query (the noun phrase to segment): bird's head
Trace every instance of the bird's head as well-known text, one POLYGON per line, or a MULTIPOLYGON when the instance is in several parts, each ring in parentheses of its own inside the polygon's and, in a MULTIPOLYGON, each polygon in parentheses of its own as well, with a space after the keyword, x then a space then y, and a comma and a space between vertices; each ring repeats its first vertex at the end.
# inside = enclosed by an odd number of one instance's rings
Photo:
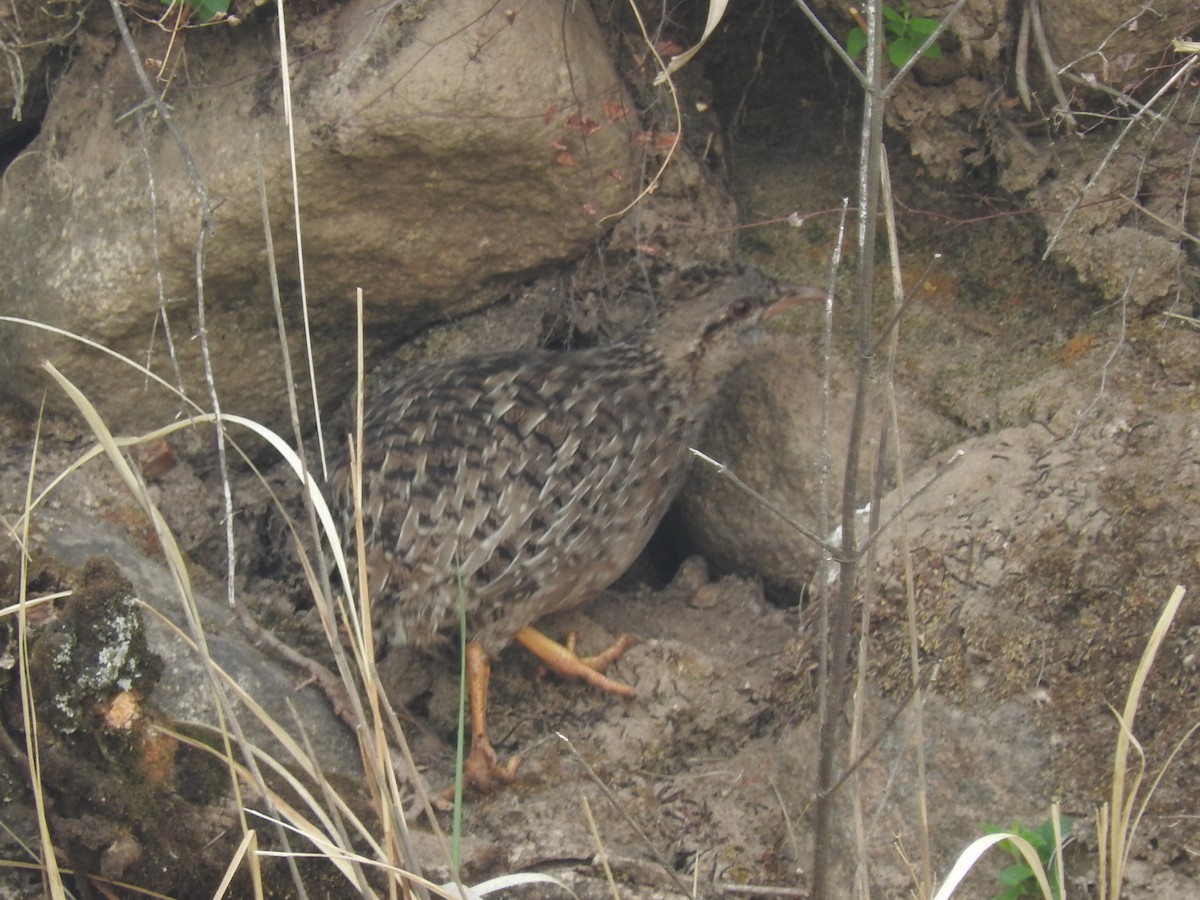
POLYGON ((827 292, 816 288, 779 283, 751 270, 712 282, 691 299, 676 304, 663 315, 651 338, 654 347, 663 357, 670 372, 685 383, 685 389, 697 391, 703 400, 715 395, 724 381, 747 356, 749 348, 762 332, 761 324, 763 320, 802 303, 825 301, 827 292))

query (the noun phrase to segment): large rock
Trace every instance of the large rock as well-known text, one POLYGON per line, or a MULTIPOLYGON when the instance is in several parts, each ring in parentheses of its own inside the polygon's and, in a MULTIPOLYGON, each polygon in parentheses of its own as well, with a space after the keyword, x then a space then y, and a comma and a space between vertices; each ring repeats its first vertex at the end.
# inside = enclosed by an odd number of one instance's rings
MULTIPOLYGON (((474 0, 443 4, 341 4, 289 22, 290 64, 307 287, 319 390, 332 401, 348 389, 353 368, 353 290, 365 289, 372 356, 427 323, 491 303, 531 270, 575 255, 600 233, 602 218, 625 205, 634 188, 626 97, 587 5, 534 1, 508 16, 503 6, 474 0)), ((207 406, 197 319, 195 255, 203 208, 177 142, 150 111, 116 32, 91 38, 55 92, 40 136, 7 175, 6 202, 0 210, 0 267, 7 275, 0 310, 86 336, 176 382, 160 316, 159 274, 183 388, 207 406)), ((139 57, 178 67, 170 83, 159 82, 213 210, 215 232, 205 245, 203 278, 207 336, 222 407, 280 425, 286 410, 256 178, 257 157, 265 172, 292 349, 298 348, 300 299, 275 15, 263 9, 241 26, 193 30, 169 48, 170 35, 146 26, 136 35, 139 57)), ((7 323, 0 328, 0 383, 5 394, 36 405, 46 382, 36 367, 47 356, 87 389, 115 429, 141 428, 170 419, 181 403, 124 365, 63 338, 7 323)))

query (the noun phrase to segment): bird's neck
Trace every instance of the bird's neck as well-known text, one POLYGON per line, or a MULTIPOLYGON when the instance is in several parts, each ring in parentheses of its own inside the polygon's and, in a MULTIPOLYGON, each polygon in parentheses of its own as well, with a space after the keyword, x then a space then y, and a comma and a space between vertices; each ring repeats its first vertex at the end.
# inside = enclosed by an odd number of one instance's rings
POLYGON ((648 390, 655 398, 660 410, 666 419, 668 432, 683 444, 693 444, 698 440, 720 388, 722 379, 704 377, 704 367, 687 358, 671 359, 651 344, 626 342, 612 348, 622 360, 627 361, 631 380, 648 390))

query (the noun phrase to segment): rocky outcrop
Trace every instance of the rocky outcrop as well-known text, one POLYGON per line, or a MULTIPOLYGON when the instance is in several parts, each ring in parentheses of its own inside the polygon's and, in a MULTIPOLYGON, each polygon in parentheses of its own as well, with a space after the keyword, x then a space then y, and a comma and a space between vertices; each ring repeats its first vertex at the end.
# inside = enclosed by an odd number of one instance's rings
MULTIPOLYGON (((292 107, 307 296, 319 393, 332 401, 349 389, 354 362, 354 293, 364 289, 371 357, 427 323, 488 305, 537 268, 575 256, 601 233, 603 220, 633 197, 631 109, 587 4, 563 5, 546 0, 511 10, 487 2, 374 4, 359 2, 299 10, 288 24, 292 107)), ((39 137, 9 168, 0 221, 0 267, 7 281, 0 312, 70 331, 140 363, 207 407, 197 312, 197 250, 207 214, 214 226, 203 242, 202 275, 206 335, 222 407, 280 426, 287 409, 256 172, 262 164, 291 349, 301 348, 301 298, 276 13, 268 6, 238 25, 170 32, 134 21, 138 56, 166 100, 177 136, 155 114, 110 20, 98 18, 54 94, 39 137)), ((114 429, 142 429, 170 420, 183 403, 127 365, 56 334, 6 322, 0 329, 0 383, 5 394, 36 406, 46 383, 37 365, 47 357, 87 390, 114 429)))

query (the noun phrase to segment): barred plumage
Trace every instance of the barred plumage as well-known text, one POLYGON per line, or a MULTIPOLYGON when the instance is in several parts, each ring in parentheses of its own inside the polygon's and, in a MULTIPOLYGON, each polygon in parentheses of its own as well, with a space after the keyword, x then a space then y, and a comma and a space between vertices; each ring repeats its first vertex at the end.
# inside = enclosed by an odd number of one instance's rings
MULTIPOLYGON (((643 549, 685 480, 690 454, 721 384, 742 359, 765 311, 772 285, 756 273, 721 280, 693 301, 674 306, 651 332, 614 345, 571 352, 538 351, 492 355, 421 368, 380 387, 369 397, 364 422, 364 524, 378 644, 426 646, 459 623, 459 583, 464 587, 469 637, 491 656, 539 617, 589 601, 621 575, 643 549)), ((343 464, 335 476, 335 491, 349 534, 353 534, 348 472, 343 464)))

